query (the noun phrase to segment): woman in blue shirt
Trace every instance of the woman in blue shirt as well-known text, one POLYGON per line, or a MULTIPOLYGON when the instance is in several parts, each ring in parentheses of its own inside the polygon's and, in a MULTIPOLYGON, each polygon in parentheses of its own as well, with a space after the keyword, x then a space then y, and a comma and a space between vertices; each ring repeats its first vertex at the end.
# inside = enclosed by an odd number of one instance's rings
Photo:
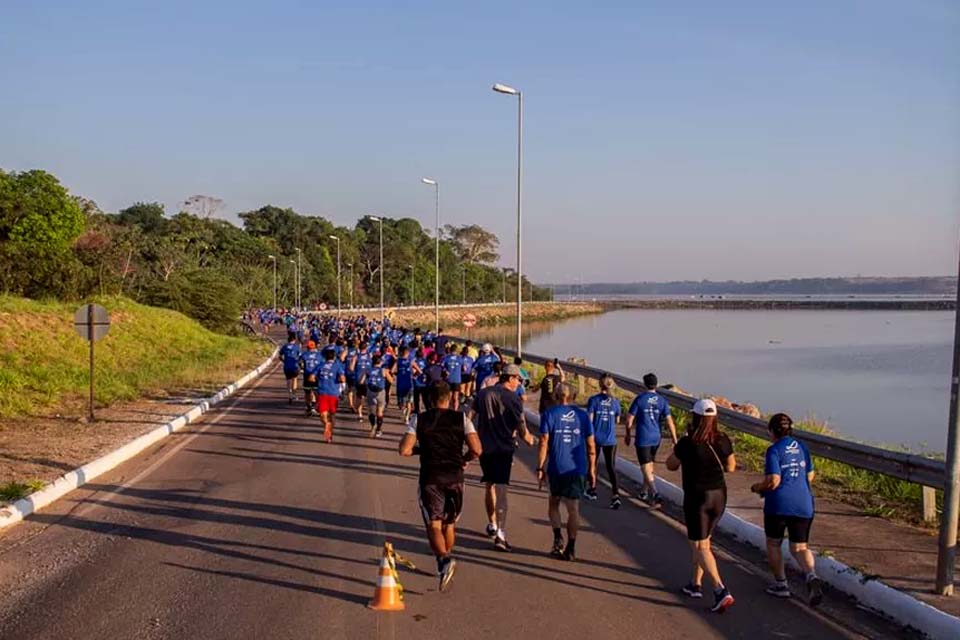
POLYGON ((764 524, 769 565, 774 575, 775 583, 766 589, 767 593, 776 597, 789 598, 791 593, 786 580, 782 543, 785 530, 788 536, 790 552, 805 573, 808 598, 811 606, 817 606, 822 601, 822 583, 816 574, 814 557, 808 547, 809 534, 814 515, 814 502, 811 486, 815 476, 812 458, 804 444, 792 435, 793 420, 783 412, 771 417, 767 428, 773 444, 765 451, 765 479, 751 486, 751 490, 764 498, 764 524))
MULTIPOLYGON (((616 452, 616 429, 621 412, 621 408, 619 400, 611 395, 614 382, 613 377, 605 372, 599 379, 600 387, 600 392, 589 399, 587 405, 587 411, 595 433, 596 445, 603 453, 607 473, 611 486, 612 494, 610 504, 610 509, 619 509, 621 505, 615 468, 616 452)), ((594 471, 594 484, 588 488, 585 494, 588 500, 595 501, 597 497, 595 480, 598 474, 594 471)))

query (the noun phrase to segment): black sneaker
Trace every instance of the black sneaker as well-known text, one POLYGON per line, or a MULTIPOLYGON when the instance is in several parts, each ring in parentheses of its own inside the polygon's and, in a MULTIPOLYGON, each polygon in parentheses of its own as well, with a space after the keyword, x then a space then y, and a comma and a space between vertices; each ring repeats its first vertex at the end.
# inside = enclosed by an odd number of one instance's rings
POLYGON ((573 562, 577 559, 576 558, 575 550, 568 545, 563 551, 561 556, 561 560, 573 562))
POLYGON ((721 591, 714 593, 715 597, 715 603, 711 608, 711 612, 721 613, 725 612, 726 609, 733 605, 735 601, 728 589, 724 587, 721 591))
POLYGON ((564 542, 562 537, 555 539, 551 550, 550 555, 558 559, 562 558, 565 548, 564 542))
POLYGON ((691 598, 698 599, 702 599, 703 595, 701 585, 696 585, 691 583, 686 585, 681 589, 684 594, 691 598))
POLYGON ((813 576, 806 581, 808 602, 811 607, 817 607, 822 602, 823 596, 822 582, 820 578, 813 576))
POLYGON ((587 500, 592 501, 596 501, 598 498, 597 493, 595 488, 591 487, 585 491, 584 496, 587 500))
POLYGON ((512 546, 506 541, 507 540, 499 535, 495 537, 494 543, 494 547, 497 551, 504 552, 508 552, 512 551, 512 546))
POLYGON ((663 503, 662 496, 658 493, 654 493, 650 501, 650 505, 654 508, 658 508, 662 507, 663 503))
POLYGON ((498 530, 497 526, 489 522, 486 526, 485 532, 488 537, 493 538, 496 536, 498 530))
POLYGON ((788 586, 785 582, 774 582, 765 589, 765 592, 769 595, 780 598, 787 599, 791 597, 791 592, 788 586))
POLYGON ((610 509, 617 510, 621 507, 622 503, 619 495, 614 495, 611 499, 609 507, 610 509))
POLYGON ((441 571, 439 589, 442 592, 449 590, 456 568, 456 561, 451 558, 447 558, 443 568, 441 571))

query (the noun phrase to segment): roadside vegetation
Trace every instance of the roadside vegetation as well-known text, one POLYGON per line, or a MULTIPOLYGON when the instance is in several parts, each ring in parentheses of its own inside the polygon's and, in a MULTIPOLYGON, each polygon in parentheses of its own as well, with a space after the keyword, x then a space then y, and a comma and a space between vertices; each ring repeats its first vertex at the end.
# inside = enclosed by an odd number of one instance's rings
MULTIPOLYGON (((112 324, 108 335, 96 344, 96 404, 101 406, 150 394, 182 389, 208 391, 257 363, 269 354, 271 347, 261 341, 215 333, 177 312, 145 306, 121 297, 102 297, 95 300, 110 311, 112 324)), ((0 418, 20 418, 25 416, 82 415, 88 392, 88 344, 73 331, 73 316, 77 303, 42 302, 0 295, 0 418)))

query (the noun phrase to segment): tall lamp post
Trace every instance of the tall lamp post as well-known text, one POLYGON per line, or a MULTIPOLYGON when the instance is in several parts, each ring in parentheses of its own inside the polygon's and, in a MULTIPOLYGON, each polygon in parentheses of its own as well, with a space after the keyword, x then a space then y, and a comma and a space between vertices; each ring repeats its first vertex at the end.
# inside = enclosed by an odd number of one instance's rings
MULTIPOLYGON (((296 286, 296 282, 297 278, 296 273, 296 261, 292 259, 289 259, 289 263, 293 266, 292 267, 294 278, 294 286, 296 286)), ((296 307, 296 292, 294 292, 294 298, 293 303, 296 307)))
POLYGON ((341 314, 341 262, 340 239, 337 235, 329 235, 329 238, 335 240, 337 244, 337 304, 338 318, 341 314))
POLYGON ((369 219, 379 223, 379 256, 380 278, 380 303, 381 321, 382 323, 385 317, 384 302, 384 273, 383 250, 383 219, 380 217, 369 215, 369 219))
POLYGON ((439 281, 440 277, 439 266, 440 235, 439 190, 439 185, 436 180, 429 178, 422 178, 420 182, 434 187, 435 193, 435 332, 439 332, 439 281))
POLYGON ((522 237, 521 233, 522 211, 522 143, 523 121, 523 96, 521 90, 499 83, 492 86, 493 91, 503 94, 517 96, 518 100, 517 158, 517 231, 516 235, 517 255, 516 259, 517 287, 517 302, 516 309, 517 331, 516 340, 518 357, 522 355, 522 282, 521 243, 522 237))
POLYGON ((273 288, 273 308, 275 312, 277 308, 277 260, 276 256, 271 254, 267 256, 273 263, 273 281, 274 279, 273 288))
POLYGON ((960 283, 958 283, 957 299, 958 305, 955 315, 955 329, 947 444, 946 449, 943 507, 940 530, 936 579, 936 592, 941 595, 953 595, 954 587, 954 575, 957 552, 958 528, 960 521, 960 407, 958 407, 958 394, 960 394, 960 283))
POLYGON ((349 293, 350 307, 352 311, 354 304, 354 294, 353 265, 354 264, 350 263, 347 265, 349 273, 349 293))

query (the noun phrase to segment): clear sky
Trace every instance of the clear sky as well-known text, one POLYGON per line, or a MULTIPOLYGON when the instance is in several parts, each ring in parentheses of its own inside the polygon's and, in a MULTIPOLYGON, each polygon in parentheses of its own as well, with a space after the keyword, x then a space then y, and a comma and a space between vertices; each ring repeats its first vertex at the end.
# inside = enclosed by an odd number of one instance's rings
POLYGON ((50 169, 71 189, 112 212, 137 200, 163 201, 172 214, 186 197, 200 192, 225 199, 227 217, 271 202, 349 225, 364 212, 413 217, 432 226, 432 192, 418 181, 425 174, 440 180, 443 223, 479 223, 501 236, 505 264, 514 263, 516 99, 491 92, 493 82, 509 83, 525 91, 525 270, 540 281, 614 281, 854 275, 941 275, 955 272, 960 206, 960 3, 955 0, 893 0, 534 2, 314 2, 310 1, 4 2, 0 26, 0 166, 7 170, 50 169))

